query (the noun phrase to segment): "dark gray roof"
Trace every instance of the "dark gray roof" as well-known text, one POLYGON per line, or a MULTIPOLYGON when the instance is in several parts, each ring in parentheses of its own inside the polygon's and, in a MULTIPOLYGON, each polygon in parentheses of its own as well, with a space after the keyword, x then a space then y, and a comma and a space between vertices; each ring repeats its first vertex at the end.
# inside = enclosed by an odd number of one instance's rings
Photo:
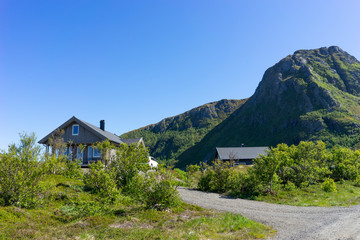
POLYGON ((105 131, 93 125, 79 119, 74 116, 71 118, 56 129, 39 141, 40 144, 45 144, 48 139, 54 134, 57 129, 63 129, 70 124, 74 122, 75 122, 82 126, 97 136, 101 139, 104 140, 108 139, 111 143, 112 142, 120 144, 124 143, 120 137, 114 134, 107 131, 105 131))
POLYGON ((96 135, 100 135, 102 139, 110 139, 108 140, 119 144, 125 143, 120 139, 120 137, 116 135, 105 130, 100 129, 100 128, 86 122, 78 119, 78 121, 82 122, 82 123, 90 128, 98 134, 96 135))
POLYGON ((218 147, 216 148, 217 154, 220 160, 224 160, 237 159, 239 160, 244 159, 253 159, 257 157, 261 154, 264 155, 266 154, 266 150, 270 148, 264 146, 262 147, 218 147))

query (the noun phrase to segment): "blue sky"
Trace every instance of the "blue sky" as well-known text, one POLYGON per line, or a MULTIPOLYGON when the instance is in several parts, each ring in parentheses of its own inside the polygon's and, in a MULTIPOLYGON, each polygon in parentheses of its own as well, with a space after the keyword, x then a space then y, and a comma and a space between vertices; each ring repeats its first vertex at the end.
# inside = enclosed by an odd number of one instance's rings
POLYGON ((240 99, 250 97, 254 92, 265 70, 296 50, 337 45, 360 60, 360 1, 355 0, 281 1, 173 0, 155 1, 143 0, 122 1, 44 0, 1 0, 0 8, 0 149, 6 150, 8 144, 19 142, 18 132, 35 132, 39 140, 74 115, 97 126, 102 118, 106 120, 106 129, 118 135, 181 113, 203 104, 222 99, 240 99))

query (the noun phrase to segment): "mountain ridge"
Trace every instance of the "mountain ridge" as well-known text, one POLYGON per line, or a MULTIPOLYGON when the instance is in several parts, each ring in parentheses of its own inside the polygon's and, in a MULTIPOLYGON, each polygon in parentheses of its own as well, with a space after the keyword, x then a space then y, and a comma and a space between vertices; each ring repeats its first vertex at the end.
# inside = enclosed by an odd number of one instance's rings
POLYGON ((143 137, 146 145, 149 149, 152 156, 159 159, 172 159, 170 162, 175 160, 183 151, 199 142, 206 133, 210 131, 215 126, 225 119, 248 99, 235 100, 233 99, 223 99, 218 101, 207 103, 175 116, 163 119, 157 123, 148 125, 121 135, 121 137, 127 138, 138 137, 143 137))
POLYGON ((282 143, 295 144, 302 140, 324 140, 328 146, 339 144, 353 147, 359 143, 359 130, 360 76, 360 64, 358 60, 337 46, 308 50, 299 50, 284 58, 274 65, 266 70, 253 96, 230 116, 206 135, 200 142, 179 156, 178 167, 183 167, 188 164, 212 159, 215 147, 230 146, 239 146, 243 144, 247 146, 259 146, 263 145, 272 146, 282 143))
POLYGON ((176 166, 183 168, 187 165, 212 159, 216 147, 237 146, 244 144, 248 146, 275 146, 279 143, 295 144, 302 140, 316 141, 321 140, 325 142, 328 147, 339 145, 356 148, 360 146, 360 63, 355 57, 336 46, 305 50, 298 50, 282 59, 266 70, 254 94, 225 113, 224 109, 218 111, 224 112, 221 118, 217 119, 213 104, 232 100, 224 100, 203 105, 176 116, 164 119, 158 123, 147 126, 123 135, 125 137, 144 136, 145 142, 150 148, 151 154, 163 159, 170 159, 174 163, 178 159, 176 166))

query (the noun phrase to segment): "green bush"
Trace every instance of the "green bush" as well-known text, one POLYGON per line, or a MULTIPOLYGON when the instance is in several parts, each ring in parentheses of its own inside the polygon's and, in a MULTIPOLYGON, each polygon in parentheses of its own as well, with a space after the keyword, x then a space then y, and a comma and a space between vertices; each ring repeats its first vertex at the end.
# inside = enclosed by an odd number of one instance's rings
POLYGON ((326 192, 337 192, 336 185, 333 179, 327 179, 321 184, 321 188, 326 192))
POLYGON ((229 190, 229 178, 233 172, 233 168, 230 165, 230 163, 217 160, 218 161, 214 161, 212 166, 207 165, 203 164, 200 177, 198 184, 198 188, 201 190, 205 191, 218 192, 225 192, 229 190))
POLYGON ((10 145, 7 152, 0 152, 0 197, 2 205, 11 205, 28 208, 34 207, 38 203, 39 199, 40 188, 38 183, 45 173, 44 164, 38 160, 40 160, 40 148, 36 144, 36 139, 34 134, 28 135, 23 133, 20 137, 20 143, 17 147, 15 144, 10 145))
POLYGON ((122 190, 126 191, 127 186, 138 173, 143 170, 147 170, 151 167, 147 164, 148 160, 148 152, 142 146, 136 147, 138 146, 132 145, 128 146, 127 144, 123 144, 116 148, 116 157, 111 161, 110 167, 114 170, 116 177, 115 175, 117 185, 119 189, 125 188, 122 190))
POLYGON ((360 150, 354 151, 350 149, 343 147, 335 146, 337 147, 332 148, 331 153, 332 151, 332 156, 329 162, 329 167, 331 170, 331 177, 336 180, 344 179, 345 180, 354 180, 359 176, 360 168, 360 150))
POLYGON ((142 172, 134 177, 128 187, 128 194, 139 201, 143 204, 145 208, 161 210, 176 206, 180 201, 178 193, 174 184, 174 181, 171 174, 165 170, 150 170, 146 172, 147 173, 142 172))
POLYGON ((358 177, 354 180, 354 186, 360 187, 360 176, 358 177))
POLYGON ((65 157, 66 161, 64 165, 65 167, 62 173, 63 176, 70 178, 80 178, 83 176, 83 172, 81 168, 81 161, 77 159, 73 160, 75 161, 67 159, 67 157, 65 157))
POLYGON ((247 198, 255 196, 261 193, 263 189, 261 184, 260 184, 258 180, 253 174, 245 173, 238 171, 239 172, 234 171, 229 177, 228 186, 231 195, 234 196, 246 197, 247 198))
POLYGON ((284 187, 284 190, 288 191, 292 191, 296 189, 296 185, 290 181, 289 181, 284 185, 283 189, 284 187))
POLYGON ((113 201, 117 199, 119 192, 116 185, 115 175, 113 171, 104 167, 104 164, 100 161, 89 165, 89 172, 85 173, 83 178, 84 182, 86 188, 91 190, 93 192, 98 194, 106 200, 113 201))
POLYGON ((186 168, 186 182, 189 187, 193 187, 196 186, 196 176, 200 169, 200 166, 196 165, 188 165, 186 168))

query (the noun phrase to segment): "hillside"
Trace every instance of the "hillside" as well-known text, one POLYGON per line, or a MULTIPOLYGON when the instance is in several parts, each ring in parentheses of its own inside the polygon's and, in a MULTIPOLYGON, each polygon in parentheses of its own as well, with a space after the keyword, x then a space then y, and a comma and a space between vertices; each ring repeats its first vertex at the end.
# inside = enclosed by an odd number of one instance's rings
POLYGON ((209 103, 173 117, 166 118, 159 122, 121 135, 121 138, 126 138, 143 137, 146 145, 149 149, 151 155, 158 159, 175 160, 184 151, 198 143, 208 132, 230 115, 243 104, 245 103, 247 99, 239 100, 228 100, 224 99, 216 102, 209 103))
POLYGON ((243 143, 247 146, 274 146, 279 143, 295 144, 302 140, 322 140, 329 146, 338 145, 357 147, 360 140, 360 120, 358 116, 360 112, 360 63, 352 56, 338 47, 333 47, 310 50, 300 50, 286 57, 265 72, 263 77, 253 96, 230 116, 207 134, 199 143, 182 153, 179 157, 178 167, 183 167, 188 164, 211 159, 215 148, 219 146, 238 146, 243 143))

